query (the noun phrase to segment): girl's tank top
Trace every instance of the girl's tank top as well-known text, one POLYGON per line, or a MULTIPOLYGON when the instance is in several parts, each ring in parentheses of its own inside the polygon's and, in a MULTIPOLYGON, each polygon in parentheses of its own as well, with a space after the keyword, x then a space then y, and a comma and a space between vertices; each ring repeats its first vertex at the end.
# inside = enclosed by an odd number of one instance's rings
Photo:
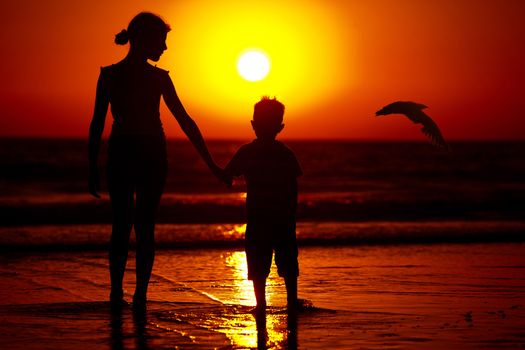
POLYGON ((117 64, 101 68, 100 81, 108 95, 110 103, 113 122, 111 135, 152 135, 165 136, 159 114, 160 101, 163 89, 166 83, 166 79, 170 79, 167 71, 161 69, 147 64, 139 69, 134 69, 128 64, 122 62, 117 64))

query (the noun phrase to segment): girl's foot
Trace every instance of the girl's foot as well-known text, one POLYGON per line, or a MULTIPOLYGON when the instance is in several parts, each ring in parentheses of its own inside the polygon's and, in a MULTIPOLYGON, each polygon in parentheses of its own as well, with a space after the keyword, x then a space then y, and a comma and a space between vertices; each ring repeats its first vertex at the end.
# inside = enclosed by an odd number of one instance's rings
POLYGON ((113 290, 111 291, 109 299, 111 307, 121 307, 127 305, 127 303, 124 299, 123 296, 123 292, 120 288, 120 290, 113 290))
POLYGON ((146 307, 147 301, 146 294, 142 293, 138 293, 136 291, 133 297, 132 307, 135 309, 145 309, 146 307))

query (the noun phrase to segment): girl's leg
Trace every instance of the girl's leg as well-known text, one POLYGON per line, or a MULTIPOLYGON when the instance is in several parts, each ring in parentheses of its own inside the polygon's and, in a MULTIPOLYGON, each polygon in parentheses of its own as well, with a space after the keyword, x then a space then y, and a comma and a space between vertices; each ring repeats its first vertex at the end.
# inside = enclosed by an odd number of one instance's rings
POLYGON ((147 290, 153 266, 155 254, 155 241, 154 237, 155 221, 156 214, 160 200, 160 193, 155 196, 147 193, 145 194, 137 191, 137 202, 135 226, 135 230, 137 246, 136 251, 136 288, 134 298, 134 302, 139 302, 146 301, 147 290))
POLYGON ((128 253, 129 239, 133 223, 134 207, 134 176, 131 165, 133 158, 132 142, 126 139, 112 136, 109 141, 107 175, 108 187, 112 209, 112 231, 109 249, 109 261, 111 284, 111 289, 110 300, 115 301, 121 301, 123 296, 122 284, 127 260, 128 253))
POLYGON ((133 187, 128 188, 120 185, 118 190, 114 188, 110 191, 110 196, 113 213, 113 218, 112 231, 109 249, 109 261, 111 284, 111 292, 110 297, 111 301, 118 301, 122 300, 123 294, 123 278, 126 267, 128 252, 129 240, 133 222, 133 187))
POLYGON ((139 175, 137 183, 136 195, 135 231, 137 244, 136 255, 136 289, 133 302, 142 303, 146 301, 147 290, 153 266, 155 254, 155 241, 154 234, 156 217, 166 179, 167 167, 165 145, 164 140, 156 140, 142 147, 143 154, 141 156, 143 160, 142 167, 139 171, 139 175))

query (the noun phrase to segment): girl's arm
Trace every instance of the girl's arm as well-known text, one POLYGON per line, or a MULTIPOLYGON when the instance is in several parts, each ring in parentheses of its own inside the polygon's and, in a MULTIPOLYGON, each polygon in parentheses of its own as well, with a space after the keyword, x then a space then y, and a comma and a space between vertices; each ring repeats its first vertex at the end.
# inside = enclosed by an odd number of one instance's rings
POLYGON ((177 95, 173 83, 167 73, 164 85, 163 97, 167 106, 177 121, 184 133, 185 133, 214 175, 224 182, 229 183, 228 179, 223 170, 216 165, 211 156, 200 131, 194 120, 189 116, 177 95))
POLYGON ((109 98, 105 84, 105 79, 101 70, 97 85, 95 104, 93 117, 90 125, 89 134, 88 150, 89 154, 89 177, 88 190, 90 194, 97 198, 100 198, 99 189, 100 191, 100 180, 98 168, 98 158, 102 134, 104 129, 105 121, 109 104, 109 98))

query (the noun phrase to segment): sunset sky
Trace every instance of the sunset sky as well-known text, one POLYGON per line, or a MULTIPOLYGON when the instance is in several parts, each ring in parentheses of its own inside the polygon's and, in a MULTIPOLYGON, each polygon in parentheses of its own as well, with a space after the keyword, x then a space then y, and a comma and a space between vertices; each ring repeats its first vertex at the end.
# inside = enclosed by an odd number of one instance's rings
MULTIPOLYGON (((517 0, 398 0, 341 0, 261 1, 161 0, 125 1, 5 0, 0 3, 0 42, 2 47, 0 136, 86 137, 93 108, 95 86, 100 67, 117 62, 125 56, 128 48, 113 44, 114 35, 127 26, 131 18, 140 11, 150 11, 161 15, 173 27, 167 38, 168 49, 156 65, 169 71, 180 98, 207 138, 252 138, 250 122, 253 105, 261 95, 275 96, 286 104, 284 138, 297 138, 375 140, 425 140, 418 127, 401 117, 376 118, 373 113, 384 105, 397 100, 412 100, 429 105, 428 113, 439 125, 444 136, 450 140, 505 139, 525 139, 525 113, 522 105, 525 99, 525 27, 523 21, 525 1, 517 0), (236 70, 238 57, 249 48, 265 52, 270 61, 270 72, 266 78, 257 82, 245 81, 236 70)), ((163 105, 161 115, 168 137, 181 137, 181 131, 163 105)), ((108 114, 107 136, 111 118, 108 114)))

